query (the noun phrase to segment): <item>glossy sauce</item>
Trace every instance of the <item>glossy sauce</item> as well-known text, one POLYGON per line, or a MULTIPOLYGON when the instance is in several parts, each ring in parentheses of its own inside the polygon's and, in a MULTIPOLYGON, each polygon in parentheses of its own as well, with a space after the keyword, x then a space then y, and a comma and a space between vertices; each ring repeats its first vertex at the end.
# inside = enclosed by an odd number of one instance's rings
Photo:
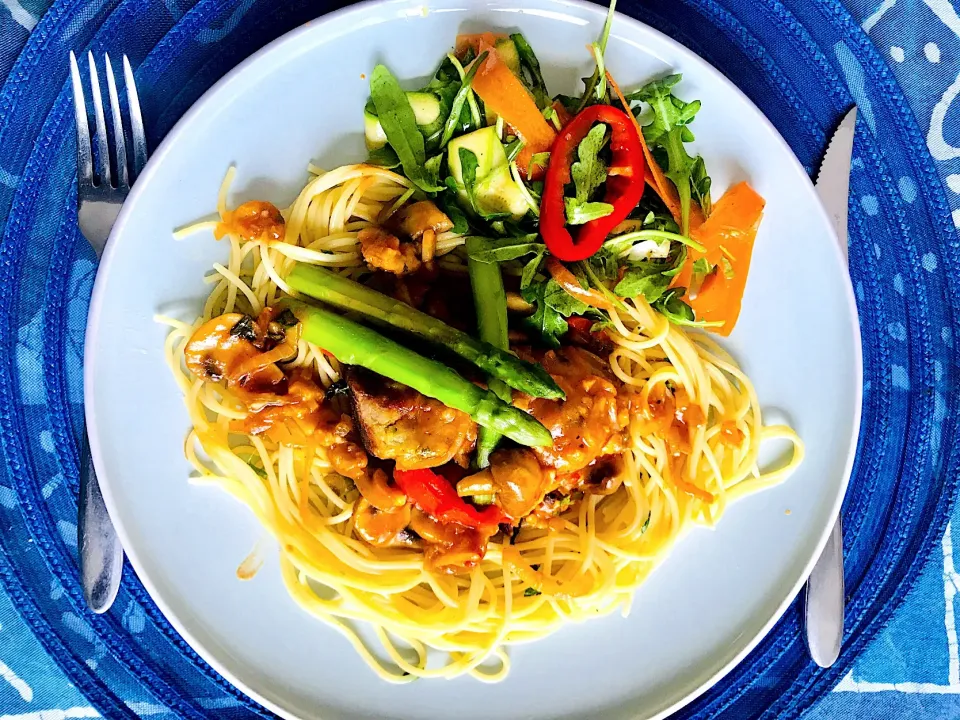
POLYGON ((241 562, 236 571, 236 577, 240 580, 245 581, 253 579, 262 568, 265 561, 263 554, 263 549, 259 540, 247 557, 241 562))
POLYGON ((260 241, 264 242, 279 241, 284 237, 285 223, 280 210, 270 202, 254 200, 243 203, 234 210, 227 213, 222 221, 218 223, 214 231, 214 235, 218 240, 227 235, 233 234, 239 237, 241 241, 260 241))
POLYGON ((736 446, 742 444, 745 438, 744 432, 737 427, 735 422, 727 420, 722 423, 719 435, 721 440, 724 444, 736 446))
POLYGON ((241 395, 251 412, 245 419, 233 421, 231 428, 253 435, 263 434, 275 441, 298 445, 304 445, 308 437, 314 433, 322 423, 334 421, 323 406, 324 390, 312 380, 308 372, 296 369, 289 377, 285 394, 278 394, 250 391, 241 395))
POLYGON ((713 502, 715 498, 712 494, 684 479, 686 462, 696 435, 706 424, 706 419, 699 405, 692 401, 688 393, 681 388, 672 391, 662 382, 650 390, 646 404, 640 411, 637 428, 641 433, 662 438, 666 446, 672 478, 678 489, 705 502, 713 502))
POLYGON ((423 541, 424 561, 427 569, 442 574, 457 574, 476 567, 484 557, 489 537, 478 530, 464 527, 455 523, 441 523, 430 516, 418 510, 413 510, 410 528, 420 536, 423 541))
POLYGON ((675 457, 687 456, 691 451, 693 440, 698 430, 705 425, 705 417, 699 406, 693 402, 685 390, 679 389, 674 392, 675 410, 669 426, 664 434, 669 453, 675 457))
POLYGON ((697 431, 705 425, 705 417, 699 405, 693 402, 688 393, 682 388, 672 391, 662 383, 657 385, 650 391, 646 405, 641 409, 638 428, 641 433, 660 437, 665 440, 669 454, 676 458, 687 455, 691 451, 693 439, 697 431))
POLYGON ((620 394, 620 385, 610 374, 606 362, 589 351, 574 347, 564 347, 559 350, 547 352, 540 358, 533 356, 523 358, 539 362, 565 392, 566 400, 554 400, 518 396, 513 404, 527 411, 547 427, 554 440, 553 447, 533 448, 543 466, 567 473, 585 468, 601 456, 621 452, 625 446, 625 431, 629 423, 630 394, 620 394))

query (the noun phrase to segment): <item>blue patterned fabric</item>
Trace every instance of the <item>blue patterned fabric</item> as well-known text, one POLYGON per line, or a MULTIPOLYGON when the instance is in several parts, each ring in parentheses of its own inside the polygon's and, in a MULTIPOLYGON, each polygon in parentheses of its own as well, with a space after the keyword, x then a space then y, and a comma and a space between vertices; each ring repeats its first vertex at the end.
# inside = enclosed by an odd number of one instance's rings
MULTIPOLYGON (((833 126, 855 101, 860 107, 850 206, 850 265, 862 320, 865 370, 864 423, 844 514, 848 631, 838 665, 825 671, 812 666, 802 642, 798 602, 748 658, 723 681, 678 715, 687 718, 960 718, 960 675, 955 614, 960 580, 950 527, 960 468, 960 375, 955 344, 960 342, 960 248, 955 231, 960 219, 960 20, 950 0, 622 0, 619 9, 661 29, 698 52, 732 78, 772 120, 813 175, 833 126)), ((95 257, 76 230, 73 119, 66 70, 67 50, 127 53, 135 68, 152 147, 201 93, 241 59, 289 29, 334 8, 335 4, 286 0, 0 0, 0 321, 0 652, 0 720, 40 720, 91 717, 251 718, 270 715, 224 681, 186 646, 156 609, 129 567, 113 610, 96 617, 84 607, 76 569, 76 499, 79 437, 82 413, 82 341, 95 257)))

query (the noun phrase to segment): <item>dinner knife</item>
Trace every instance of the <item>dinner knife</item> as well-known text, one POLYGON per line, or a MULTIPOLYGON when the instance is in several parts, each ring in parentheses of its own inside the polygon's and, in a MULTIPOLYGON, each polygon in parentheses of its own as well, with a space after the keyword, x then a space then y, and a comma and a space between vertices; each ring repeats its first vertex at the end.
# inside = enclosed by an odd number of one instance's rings
MULTIPOLYGON (((824 548, 807 582, 806 590, 805 617, 806 640, 811 657, 821 668, 831 667, 839 655, 843 637, 845 599, 841 520, 839 515, 824 548)), ((827 148, 815 185, 819 197, 833 224, 843 256, 847 258, 847 230, 849 183, 857 108, 853 107, 845 117, 835 132, 827 148)))

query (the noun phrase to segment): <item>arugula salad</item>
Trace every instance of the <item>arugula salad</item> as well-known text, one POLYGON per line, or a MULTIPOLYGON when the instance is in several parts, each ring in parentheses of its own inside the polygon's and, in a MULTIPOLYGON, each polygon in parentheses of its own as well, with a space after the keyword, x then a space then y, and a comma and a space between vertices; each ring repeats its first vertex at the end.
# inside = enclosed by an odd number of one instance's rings
POLYGON ((499 264, 506 277, 515 279, 526 310, 523 326, 543 343, 555 347, 571 328, 601 331, 607 319, 603 311, 623 298, 642 298, 672 323, 729 334, 737 320, 756 231, 765 202, 745 182, 732 188, 715 204, 711 195, 711 179, 703 157, 691 152, 692 126, 702 104, 678 97, 679 73, 658 78, 623 93, 603 62, 615 3, 610 8, 601 37, 590 46, 596 65, 579 96, 549 94, 534 48, 521 33, 460 35, 426 87, 407 92, 386 66, 378 65, 370 77, 370 99, 363 114, 370 163, 400 172, 413 183, 410 195, 434 201, 466 239, 463 249, 470 264, 499 264))

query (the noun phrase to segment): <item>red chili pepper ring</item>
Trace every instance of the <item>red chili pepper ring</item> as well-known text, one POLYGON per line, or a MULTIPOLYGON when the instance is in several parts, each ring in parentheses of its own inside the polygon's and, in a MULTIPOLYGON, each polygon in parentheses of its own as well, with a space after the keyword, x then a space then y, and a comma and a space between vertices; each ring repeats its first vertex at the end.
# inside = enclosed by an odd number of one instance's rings
POLYGON ((609 234, 638 204, 644 191, 646 166, 639 134, 634 124, 626 113, 610 105, 594 105, 584 109, 559 133, 552 146, 544 187, 540 211, 540 231, 550 253, 562 261, 571 262, 586 259, 598 251, 609 234), (612 158, 606 181, 604 201, 613 206, 613 213, 587 223, 577 228, 575 238, 568 229, 564 201, 565 186, 571 182, 571 164, 575 159, 578 146, 597 121, 609 125, 611 129, 610 147, 612 158))

